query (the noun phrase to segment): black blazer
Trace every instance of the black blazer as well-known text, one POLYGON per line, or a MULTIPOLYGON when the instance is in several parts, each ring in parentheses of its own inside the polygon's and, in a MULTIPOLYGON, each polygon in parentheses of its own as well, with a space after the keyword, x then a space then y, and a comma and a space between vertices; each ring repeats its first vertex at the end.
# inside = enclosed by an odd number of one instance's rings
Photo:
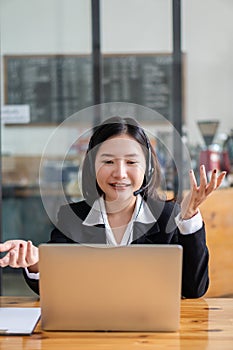
MULTIPOLYGON (((209 258, 208 249, 206 245, 205 232, 204 223, 200 230, 192 234, 182 235, 176 225, 174 218, 178 214, 179 208, 177 204, 171 201, 160 201, 148 200, 147 203, 151 210, 157 221, 151 224, 143 224, 139 222, 134 222, 133 233, 133 242, 130 244, 180 244, 183 248, 183 260, 182 283, 182 296, 188 298, 194 298, 201 297, 207 291, 209 283, 208 268, 208 262, 209 258)), ((75 243, 92 244, 97 243, 102 244, 106 243, 105 229, 104 225, 88 226, 82 224, 87 216, 91 208, 85 201, 82 201, 61 207, 58 214, 58 221, 56 226, 51 233, 51 240, 47 243, 75 243)), ((35 280, 29 279, 24 272, 25 280, 33 291, 39 294, 39 283, 35 280)))

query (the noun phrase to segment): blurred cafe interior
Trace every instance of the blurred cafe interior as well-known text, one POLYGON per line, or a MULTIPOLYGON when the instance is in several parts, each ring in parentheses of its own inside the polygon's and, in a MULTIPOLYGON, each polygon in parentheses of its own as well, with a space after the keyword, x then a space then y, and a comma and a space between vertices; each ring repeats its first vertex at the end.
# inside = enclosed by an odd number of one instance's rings
MULTIPOLYGON (((146 118, 140 114, 139 121, 146 129, 158 155, 166 182, 166 187, 162 189, 168 197, 176 194, 177 184, 173 161, 174 152, 178 152, 181 168, 186 160, 176 147, 174 140, 174 129, 178 133, 189 154, 191 166, 198 175, 199 165, 204 163, 208 173, 215 168, 228 171, 222 186, 202 205, 201 210, 207 229, 207 241, 210 252, 210 273, 211 283, 207 296, 212 297, 233 297, 233 219, 232 210, 233 188, 233 106, 232 102, 233 80, 233 23, 232 18, 233 2, 226 0, 195 0, 183 1, 180 18, 174 17, 173 0, 101 0, 98 14, 95 7, 95 0, 0 0, 1 35, 1 241, 16 239, 32 240, 36 245, 48 241, 53 223, 47 212, 49 207, 52 211, 64 196, 68 200, 80 200, 82 196, 80 182, 81 163, 86 150, 90 129, 95 121, 92 106, 103 104, 115 106, 120 102, 134 112, 136 107, 154 112, 155 118, 146 118), (59 139, 56 145, 49 147, 54 135, 59 139), (84 117, 79 118, 80 111, 85 111, 84 117)), ((29 296, 33 293, 24 282, 21 271, 5 267, 1 272, 1 294, 29 296)), ((178 190, 187 191, 189 184, 185 176, 178 190)))

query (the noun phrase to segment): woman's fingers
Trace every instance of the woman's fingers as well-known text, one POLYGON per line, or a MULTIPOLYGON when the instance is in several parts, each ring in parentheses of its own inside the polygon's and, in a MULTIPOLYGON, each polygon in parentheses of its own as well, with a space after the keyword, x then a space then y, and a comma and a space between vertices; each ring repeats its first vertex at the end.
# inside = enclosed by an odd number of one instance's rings
POLYGON ((36 263, 37 261, 37 255, 33 253, 36 249, 36 247, 34 247, 31 241, 27 241, 29 242, 24 242, 19 244, 18 254, 18 258, 15 263, 16 263, 17 266, 15 267, 27 267, 32 265, 36 263))
POLYGON ((201 186, 205 187, 207 184, 207 177, 205 167, 206 166, 202 165, 200 167, 200 186, 201 186))
POLYGON ((3 258, 0 259, 0 267, 5 267, 9 265, 10 255, 10 253, 6 254, 3 258))
POLYGON ((15 268, 23 267, 27 267, 33 265, 38 262, 38 249, 34 246, 33 245, 31 241, 25 242, 27 241, 19 240, 14 240, 12 241, 8 241, 0 245, 1 247, 1 252, 7 252, 7 253, 4 257, 0 259, 0 266, 3 267, 9 266, 15 268))
POLYGON ((21 248, 20 246, 21 244, 18 245, 14 247, 16 248, 10 250, 1 260, 1 266, 4 267, 9 266, 15 268, 24 267, 23 260, 24 260, 23 255, 23 244, 21 248))
POLYGON ((226 175, 226 173, 228 172, 225 171, 221 172, 217 179, 217 187, 215 188, 218 188, 221 184, 226 175))
POLYGON ((215 168, 212 172, 211 176, 210 181, 206 189, 206 194, 207 196, 212 192, 218 188, 221 184, 226 174, 226 172, 224 171, 219 174, 221 175, 217 175, 217 171, 215 168))
POLYGON ((206 173, 205 167, 206 166, 202 165, 200 167, 200 182, 199 191, 200 197, 204 197, 206 193, 206 188, 208 183, 206 173))
POLYGON ((28 241, 27 244, 26 261, 28 265, 29 266, 33 265, 38 262, 39 259, 38 254, 38 248, 34 246, 33 245, 31 241, 28 241))
POLYGON ((14 268, 18 268, 19 267, 17 261, 18 257, 18 253, 17 250, 11 250, 9 253, 9 266, 14 268))
POLYGON ((197 186, 197 183, 195 175, 193 170, 190 170, 189 174, 190 180, 191 189, 194 188, 198 187, 197 186))
POLYGON ((203 203, 206 200, 207 196, 220 186, 227 172, 221 172, 219 176, 217 174, 217 169, 213 170, 211 176, 209 183, 207 177, 204 164, 200 168, 200 183, 198 187, 198 185, 193 170, 190 170, 189 176, 190 178, 190 191, 186 197, 183 200, 181 204, 181 213, 183 218, 189 218, 197 212, 199 205, 203 203))
POLYGON ((204 165, 201 165, 200 170, 200 185, 198 189, 199 195, 200 193, 200 199, 201 197, 205 198, 206 197, 212 192, 220 186, 226 174, 226 172, 224 171, 219 174, 221 175, 217 175, 217 169, 215 169, 212 171, 209 183, 208 182, 204 165))
POLYGON ((17 246, 16 241, 12 240, 10 240, 0 244, 0 252, 2 253, 6 253, 0 260, 0 267, 3 267, 10 266, 10 262, 11 260, 13 261, 15 254, 13 251, 17 246), (12 253, 12 254, 9 253, 13 252, 12 253))
POLYGON ((208 196, 211 192, 217 188, 217 171, 215 168, 212 172, 209 184, 208 185, 206 188, 206 195, 208 196))
POLYGON ((26 267, 26 260, 25 258, 26 250, 25 248, 26 244, 20 243, 19 245, 18 252, 18 256, 17 263, 18 267, 26 267))
POLYGON ((16 244, 14 240, 10 240, 5 242, 0 244, 0 252, 5 252, 9 251, 14 248, 15 248, 16 244))

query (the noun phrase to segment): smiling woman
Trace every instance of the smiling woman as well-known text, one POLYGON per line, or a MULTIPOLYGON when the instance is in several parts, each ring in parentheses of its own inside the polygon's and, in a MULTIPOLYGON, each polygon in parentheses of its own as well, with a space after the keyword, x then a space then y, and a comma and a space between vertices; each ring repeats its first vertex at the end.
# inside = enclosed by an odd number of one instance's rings
MULTIPOLYGON (((94 128, 84 160, 82 172, 82 189, 84 197, 83 201, 62 206, 59 211, 57 225, 52 231, 49 243, 105 244, 107 246, 114 246, 134 244, 180 244, 183 248, 182 296, 193 298, 202 296, 207 290, 209 285, 208 268, 209 253, 206 244, 205 229, 198 206, 206 199, 209 194, 219 187, 225 175, 224 171, 218 176, 216 170, 213 170, 211 178, 208 183, 204 166, 200 167, 200 185, 197 184, 193 171, 190 171, 190 177, 191 189, 184 198, 180 206, 174 201, 161 200, 158 195, 158 190, 160 183, 160 169, 156 154, 145 132, 139 124, 133 118, 112 117, 94 128)), ((24 267, 25 278, 29 285, 35 292, 39 293, 39 286, 38 249, 30 242, 15 240, 0 244, 0 252, 8 252, 0 261, 0 266, 24 267)))
MULTIPOLYGON (((158 198, 157 191, 160 185, 161 175, 159 163, 155 152, 147 136, 135 119, 129 118, 114 117, 107 119, 101 126, 97 126, 89 143, 87 156, 84 161, 82 176, 82 184, 84 197, 89 199, 90 201, 94 200, 105 193, 99 184, 102 178, 99 172, 105 169, 114 170, 113 177, 128 177, 123 172, 130 171, 131 174, 135 173, 133 183, 129 182, 132 191, 130 195, 140 193, 146 198, 149 196, 153 198, 158 198), (95 177, 97 181, 97 186, 96 184, 95 177), (116 172, 121 172, 120 174, 116 172)), ((114 180, 113 182, 118 182, 114 180)))

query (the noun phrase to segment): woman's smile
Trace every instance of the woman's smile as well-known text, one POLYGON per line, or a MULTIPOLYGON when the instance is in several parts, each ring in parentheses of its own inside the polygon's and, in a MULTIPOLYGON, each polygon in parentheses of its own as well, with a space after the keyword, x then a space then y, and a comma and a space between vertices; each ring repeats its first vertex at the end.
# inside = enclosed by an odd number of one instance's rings
POLYGON ((123 183, 110 183, 110 187, 111 186, 118 190, 122 190, 126 189, 131 186, 131 184, 123 183))

